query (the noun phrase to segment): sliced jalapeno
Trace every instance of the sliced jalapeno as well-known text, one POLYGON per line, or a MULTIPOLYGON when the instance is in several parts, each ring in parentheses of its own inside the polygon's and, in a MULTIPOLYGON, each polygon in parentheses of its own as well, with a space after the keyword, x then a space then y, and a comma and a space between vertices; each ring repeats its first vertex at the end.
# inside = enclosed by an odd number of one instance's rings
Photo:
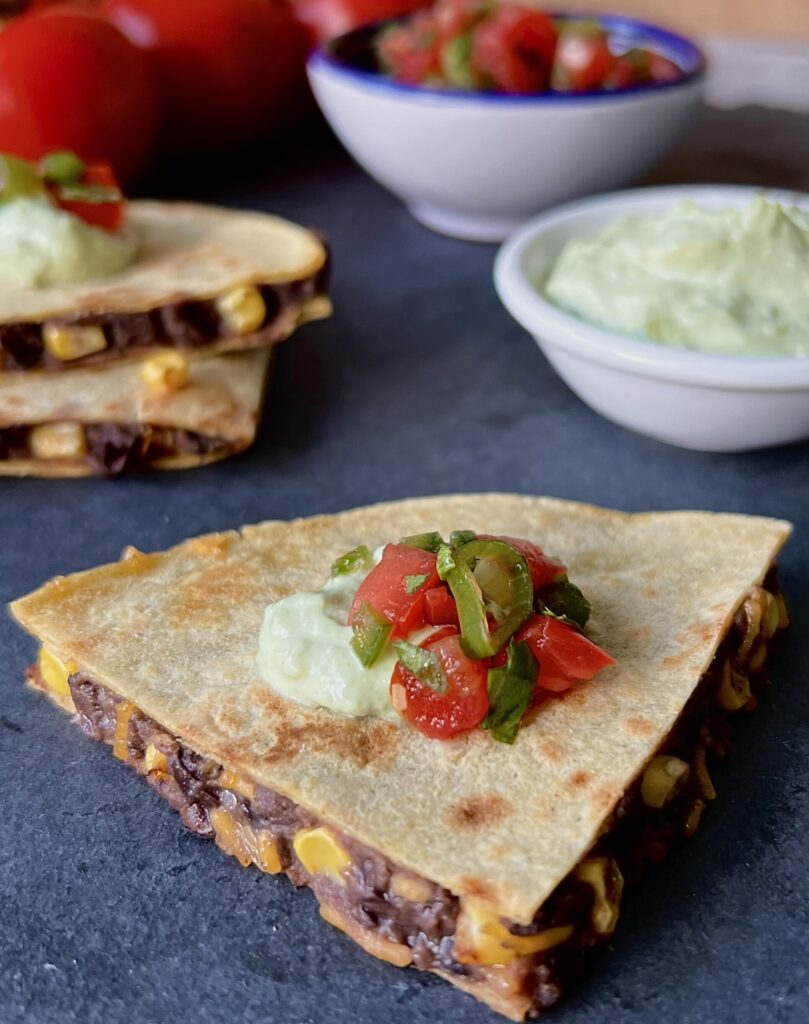
POLYGON ((475 658, 485 658, 496 654, 519 627, 532 614, 533 592, 531 577, 525 558, 505 541, 485 539, 470 541, 453 551, 447 544, 438 551, 437 570, 440 577, 448 583, 457 607, 461 629, 461 643, 467 654, 475 658), (488 615, 493 616, 496 624, 493 630, 489 626, 488 615))
POLYGON ((362 664, 366 667, 372 666, 386 647, 392 627, 392 623, 366 602, 362 602, 356 612, 352 624, 353 636, 351 640, 351 646, 362 664))

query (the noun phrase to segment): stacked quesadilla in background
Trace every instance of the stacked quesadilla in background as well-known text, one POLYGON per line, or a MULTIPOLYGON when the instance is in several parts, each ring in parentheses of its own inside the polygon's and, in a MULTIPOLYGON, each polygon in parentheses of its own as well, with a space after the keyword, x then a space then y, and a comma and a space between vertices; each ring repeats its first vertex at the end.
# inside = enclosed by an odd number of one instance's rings
POLYGON ((773 567, 790 524, 762 517, 684 512, 633 515, 550 499, 491 494, 420 499, 199 537, 157 554, 128 550, 119 563, 55 579, 10 606, 13 614, 43 647, 27 679, 72 715, 87 736, 110 744, 114 755, 136 769, 181 815, 184 825, 242 862, 313 888, 322 916, 368 952, 395 965, 433 971, 514 1020, 537 1015, 556 1001, 584 966, 590 948, 609 939, 618 921, 624 878, 632 882, 644 861, 660 860, 678 837, 692 835, 714 792, 707 767, 727 743, 728 717, 753 705, 766 680, 768 655, 789 620, 773 567), (522 726, 513 745, 495 742, 479 728, 447 742, 433 741, 403 722, 343 715, 285 700, 255 672, 258 638, 266 604, 319 587, 334 558, 362 542, 373 548, 393 538, 436 530, 445 536, 460 526, 480 534, 507 535, 541 543, 565 562, 592 602, 591 639, 608 648, 616 663, 599 681, 545 702, 522 726))
POLYGON ((313 233, 276 217, 190 204, 135 201, 128 204, 128 224, 138 240, 138 257, 131 266, 109 278, 52 287, 0 290, 0 474, 57 476, 118 473, 149 468, 181 468, 209 462, 249 447, 254 438, 272 346, 304 322, 329 316, 331 309, 325 290, 328 258, 325 247, 313 233))

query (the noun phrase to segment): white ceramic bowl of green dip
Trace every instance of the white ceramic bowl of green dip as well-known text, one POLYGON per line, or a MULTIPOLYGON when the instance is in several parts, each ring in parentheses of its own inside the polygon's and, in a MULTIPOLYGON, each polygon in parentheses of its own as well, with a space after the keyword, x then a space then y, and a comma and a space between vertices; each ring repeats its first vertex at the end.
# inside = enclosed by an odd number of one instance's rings
POLYGON ((560 206, 528 222, 502 246, 495 261, 495 284, 502 302, 518 322, 532 334, 548 360, 576 394, 599 413, 624 426, 670 444, 707 451, 741 451, 809 439, 809 316, 800 329, 809 295, 809 257, 803 225, 809 226, 809 194, 730 186, 685 186, 641 189, 595 197, 560 206), (566 272, 554 302, 545 289, 568 243, 593 237, 605 240, 604 263, 616 259, 609 273, 588 273, 588 261, 598 257, 598 242, 566 250, 566 272), (659 219, 668 235, 675 235, 672 252, 661 252, 658 241, 650 246, 638 221, 623 222, 625 217, 659 219), (639 242, 640 252, 615 255, 612 224, 629 225, 628 238, 639 242), (703 232, 699 216, 671 217, 671 213, 683 199, 708 213, 703 232), (768 202, 798 209, 798 226, 774 208, 752 203, 763 195, 768 202), (729 209, 730 232, 723 237, 716 211, 729 209), (591 315, 572 311, 576 304, 591 315))

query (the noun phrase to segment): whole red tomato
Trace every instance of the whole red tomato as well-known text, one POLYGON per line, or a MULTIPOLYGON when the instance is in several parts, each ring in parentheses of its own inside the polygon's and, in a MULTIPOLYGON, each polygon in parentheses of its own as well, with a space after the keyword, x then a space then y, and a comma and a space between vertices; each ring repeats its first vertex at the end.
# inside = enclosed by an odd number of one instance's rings
POLYGON ((323 40, 332 38, 360 25, 405 14, 429 5, 430 0, 289 0, 296 17, 310 29, 315 40, 323 40))
POLYGON ((252 139, 291 113, 305 92, 304 66, 306 46, 305 32, 286 6, 266 0, 106 0, 101 6, 102 13, 147 54, 159 83, 164 110, 163 137, 170 149, 214 152, 252 139))
POLYGON ((109 161, 121 179, 129 182, 144 169, 153 151, 158 123, 158 101, 150 67, 141 52, 103 18, 68 5, 30 13, 13 20, 0 33, 0 149, 34 160, 56 147, 74 150, 84 158, 103 157, 109 161))

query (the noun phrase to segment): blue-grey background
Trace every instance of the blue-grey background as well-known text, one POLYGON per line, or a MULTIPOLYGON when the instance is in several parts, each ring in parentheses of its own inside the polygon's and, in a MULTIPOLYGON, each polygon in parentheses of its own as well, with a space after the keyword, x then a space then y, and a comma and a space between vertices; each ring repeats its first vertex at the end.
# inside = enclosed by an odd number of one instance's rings
MULTIPOLYGON (((595 415, 571 394, 499 305, 490 282, 493 248, 444 239, 426 231, 323 138, 291 157, 272 148, 243 165, 161 183, 165 193, 276 211, 327 231, 334 252, 334 319, 307 328, 278 351, 259 442, 245 456, 202 470, 115 481, 1 481, 0 599, 5 603, 50 577, 115 559, 126 544, 156 550, 195 534, 268 518, 334 511, 382 499, 454 491, 505 490, 558 496, 627 509, 706 508, 786 517, 797 527, 781 563, 796 628, 772 667, 773 685, 755 715, 739 722, 734 758, 715 773, 719 795, 695 841, 680 847, 630 895, 612 947, 553 1018, 563 1024, 771 1024, 805 1024, 807 1017, 807 770, 809 743, 805 653, 809 624, 809 445, 742 455, 713 455, 677 450, 627 432, 595 415)), ((242 1024, 494 1022, 495 1015, 436 978, 379 964, 319 919, 312 894, 254 870, 241 870, 213 846, 184 833, 177 816, 105 747, 87 742, 60 712, 21 685, 35 647, 7 617, 0 616, 0 778, 0 1024, 242 1024)), ((732 115, 706 111, 680 149, 654 176, 653 181, 731 180, 807 188, 809 134, 805 119, 750 109, 732 115)))

